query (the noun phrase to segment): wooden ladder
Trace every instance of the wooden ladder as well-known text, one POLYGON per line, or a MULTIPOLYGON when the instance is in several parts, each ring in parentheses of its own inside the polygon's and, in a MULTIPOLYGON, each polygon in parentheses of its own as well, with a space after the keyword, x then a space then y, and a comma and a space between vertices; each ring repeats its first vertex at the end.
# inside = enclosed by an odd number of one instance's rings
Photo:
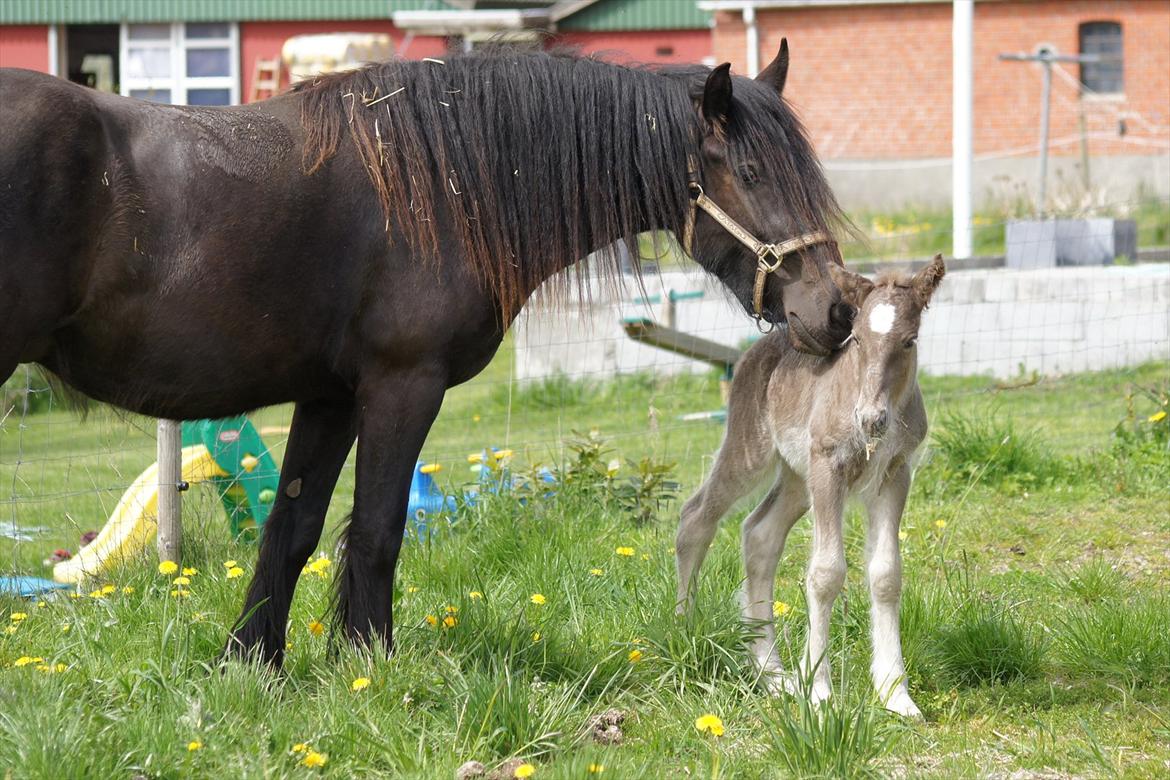
POLYGON ((281 73, 281 62, 279 58, 268 59, 262 58, 256 58, 249 102, 253 102, 277 95, 280 89, 281 73))

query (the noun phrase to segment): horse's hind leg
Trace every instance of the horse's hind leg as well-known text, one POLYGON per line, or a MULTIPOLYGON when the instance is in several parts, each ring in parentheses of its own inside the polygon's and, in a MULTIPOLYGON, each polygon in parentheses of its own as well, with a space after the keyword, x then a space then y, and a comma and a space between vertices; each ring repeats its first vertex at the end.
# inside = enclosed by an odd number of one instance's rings
POLYGON ((447 372, 439 365, 426 365, 410 370, 363 378, 358 395, 361 406, 358 443, 355 498, 352 517, 346 535, 346 556, 339 580, 338 609, 335 618, 350 638, 366 644, 373 638, 381 639, 388 651, 392 649, 392 602, 394 575, 403 538, 413 469, 427 434, 439 410, 446 387, 447 372))
POLYGON ((718 455, 711 473, 700 489, 685 502, 680 513, 680 523, 676 538, 676 558, 678 574, 677 609, 681 613, 691 606, 694 595, 694 582, 722 518, 734 503, 754 487, 769 469, 774 467, 776 460, 774 452, 766 450, 755 457, 745 457, 743 442, 731 442, 730 427, 728 437, 718 455))
MULTIPOLYGON (((743 554, 746 576, 743 610, 744 619, 759 628, 761 633, 752 643, 753 656, 761 670, 772 676, 779 675, 782 669, 776 647, 773 605, 775 574, 788 535, 795 522, 807 511, 809 504, 804 481, 782 463, 779 477, 762 502, 745 520, 742 533, 743 554)), ((783 687, 781 679, 769 680, 775 686, 783 687)))
POLYGON ((297 404, 281 472, 277 499, 264 528, 260 554, 243 610, 227 649, 229 654, 244 655, 255 650, 265 660, 279 666, 282 661, 286 642, 286 626, 293 593, 302 568, 318 544, 329 502, 340 471, 355 438, 354 404, 352 400, 338 402, 318 402, 297 404))
POLYGON ((921 717, 921 713, 908 694, 901 644, 899 617, 902 576, 901 556, 898 535, 900 523, 910 485, 909 467, 903 463, 889 474, 875 495, 865 497, 868 525, 866 550, 867 570, 871 599, 871 625, 873 652, 871 667, 872 678, 879 697, 886 708, 909 717, 921 717))

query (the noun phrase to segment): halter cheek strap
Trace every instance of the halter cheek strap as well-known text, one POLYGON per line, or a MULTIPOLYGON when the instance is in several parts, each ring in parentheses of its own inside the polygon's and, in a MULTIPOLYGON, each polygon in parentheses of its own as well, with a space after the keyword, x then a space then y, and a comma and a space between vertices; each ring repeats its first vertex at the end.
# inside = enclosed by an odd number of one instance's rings
POLYGON ((757 256, 757 267, 753 290, 753 307, 756 320, 763 319, 763 296, 767 275, 780 269, 785 256, 819 243, 829 243, 832 239, 823 231, 810 232, 779 243, 765 243, 759 240, 731 217, 707 196, 698 182, 692 181, 689 185, 695 194, 693 199, 694 203, 688 218, 684 238, 684 248, 688 255, 692 255, 693 235, 696 210, 701 208, 728 232, 757 256))

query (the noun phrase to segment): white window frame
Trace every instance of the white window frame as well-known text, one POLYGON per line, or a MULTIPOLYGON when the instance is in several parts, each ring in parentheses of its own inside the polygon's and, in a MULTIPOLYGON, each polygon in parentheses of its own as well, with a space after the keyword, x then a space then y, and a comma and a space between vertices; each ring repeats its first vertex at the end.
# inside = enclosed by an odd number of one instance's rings
POLYGON ((119 54, 122 74, 119 92, 126 97, 136 90, 169 90, 172 104, 186 104, 189 89, 229 89, 229 100, 231 105, 240 104, 239 28, 236 22, 226 22, 228 29, 228 37, 188 39, 186 35, 186 23, 170 23, 170 34, 168 39, 129 39, 129 24, 120 24, 119 41, 119 54), (126 65, 131 47, 165 49, 170 52, 170 76, 158 78, 126 77, 126 65), (229 53, 229 75, 213 77, 186 77, 186 55, 189 50, 227 48, 229 53))

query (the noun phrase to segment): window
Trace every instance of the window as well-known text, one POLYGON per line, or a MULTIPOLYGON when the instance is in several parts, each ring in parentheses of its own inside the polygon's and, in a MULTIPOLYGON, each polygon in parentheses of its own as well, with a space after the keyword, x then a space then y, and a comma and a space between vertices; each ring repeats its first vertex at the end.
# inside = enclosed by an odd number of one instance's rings
POLYGON ((238 27, 233 23, 177 23, 173 24, 128 24, 121 27, 122 94, 157 102, 198 105, 226 105, 239 103, 238 46, 238 27))
POLYGON ((1100 62, 1082 62, 1081 67, 1081 82, 1084 93, 1118 94, 1124 92, 1122 52, 1122 32, 1120 23, 1099 21, 1080 24, 1079 31, 1080 54, 1100 57, 1100 62))

